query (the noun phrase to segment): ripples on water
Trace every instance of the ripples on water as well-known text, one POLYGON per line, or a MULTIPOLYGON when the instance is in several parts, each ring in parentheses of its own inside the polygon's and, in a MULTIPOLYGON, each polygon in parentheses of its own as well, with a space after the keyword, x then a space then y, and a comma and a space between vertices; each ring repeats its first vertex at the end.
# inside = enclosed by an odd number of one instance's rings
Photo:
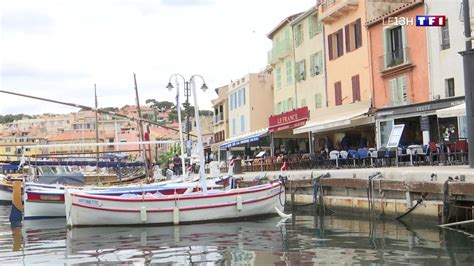
POLYGON ((24 221, 22 226, 12 229, 8 223, 9 207, 0 206, 0 265, 11 264, 69 264, 116 263, 122 262, 141 264, 151 263, 180 264, 219 264, 230 265, 241 264, 270 265, 274 264, 283 265, 331 263, 340 264, 426 264, 436 265, 457 264, 474 264, 474 239, 464 234, 440 229, 433 225, 422 224, 421 221, 412 221, 409 227, 392 220, 371 222, 351 217, 329 216, 323 218, 298 211, 295 217, 282 223, 279 217, 263 218, 246 222, 214 223, 194 225, 142 227, 110 227, 65 229, 65 219, 24 221))

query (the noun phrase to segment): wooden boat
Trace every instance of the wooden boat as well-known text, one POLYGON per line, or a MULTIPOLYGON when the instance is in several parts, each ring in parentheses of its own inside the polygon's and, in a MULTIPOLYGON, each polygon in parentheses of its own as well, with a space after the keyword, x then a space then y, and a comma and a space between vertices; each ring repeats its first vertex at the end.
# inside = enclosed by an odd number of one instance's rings
POLYGON ((277 209, 282 212, 284 203, 280 195, 286 192, 280 180, 271 183, 245 188, 238 188, 225 191, 213 190, 205 192, 198 192, 180 195, 172 195, 168 196, 152 194, 136 196, 115 196, 93 195, 76 190, 67 190, 65 194, 66 216, 68 226, 124 225, 186 223, 231 219, 277 213, 277 209))
MULTIPOLYGON (((64 194, 68 186, 60 185, 47 185, 32 183, 25 183, 24 196, 23 194, 24 206, 24 220, 34 219, 55 218, 66 217, 64 202, 64 194)), ((187 193, 192 192, 196 192, 199 190, 197 182, 178 182, 182 180, 174 180, 148 184, 133 184, 125 186, 100 187, 96 186, 91 186, 82 188, 78 187, 69 187, 91 195, 117 196, 126 195, 140 195, 149 194, 170 195, 187 193)), ((230 176, 226 176, 218 179, 208 180, 207 187, 209 190, 226 188, 229 183, 230 176)))

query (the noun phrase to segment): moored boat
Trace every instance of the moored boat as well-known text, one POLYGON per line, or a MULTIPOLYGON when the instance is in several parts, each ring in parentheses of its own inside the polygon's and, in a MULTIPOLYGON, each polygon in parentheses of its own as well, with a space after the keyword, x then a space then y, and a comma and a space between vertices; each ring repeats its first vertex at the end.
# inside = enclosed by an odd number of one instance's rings
POLYGON ((172 195, 168 196, 152 194, 136 196, 115 196, 93 195, 73 190, 67 190, 65 194, 66 216, 68 226, 90 226, 123 225, 186 223, 210 221, 215 220, 231 219, 277 213, 277 209, 282 212, 284 204, 281 194, 286 192, 280 180, 267 184, 244 188, 238 188, 225 191, 212 190, 205 192, 198 192, 180 195, 172 195))
MULTIPOLYGON (((26 183, 23 197, 24 201, 24 219, 60 218, 66 216, 64 202, 64 195, 65 191, 68 187, 63 185, 42 185, 34 183, 26 183)), ((96 187, 98 186, 79 188, 81 187, 70 187, 85 193, 92 195, 119 196, 124 195, 139 195, 150 194, 169 195, 189 193, 199 191, 198 182, 178 182, 178 180, 148 184, 108 187, 96 187)), ((218 179, 208 180, 207 186, 208 190, 227 188, 223 185, 229 184, 230 175, 218 179)))

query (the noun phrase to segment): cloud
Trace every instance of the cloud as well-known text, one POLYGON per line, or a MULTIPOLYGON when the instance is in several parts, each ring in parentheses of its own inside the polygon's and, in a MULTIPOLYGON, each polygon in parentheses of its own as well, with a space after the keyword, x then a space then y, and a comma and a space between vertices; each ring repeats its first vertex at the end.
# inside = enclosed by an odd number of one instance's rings
POLYGON ((0 74, 2 79, 11 79, 18 78, 52 80, 60 80, 69 79, 67 80, 76 79, 82 79, 88 77, 88 74, 84 73, 74 72, 70 72, 63 70, 49 70, 42 68, 29 65, 25 65, 12 63, 6 63, 2 65, 0 74))
POLYGON ((40 13, 36 11, 30 10, 25 10, 21 11, 16 11, 8 13, 4 13, 1 17, 1 28, 7 32, 16 32, 40 34, 44 34, 50 32, 53 25, 53 21, 48 15, 40 13))
POLYGON ((162 0, 161 3, 162 5, 167 6, 202 6, 211 5, 215 4, 215 1, 207 0, 162 0))

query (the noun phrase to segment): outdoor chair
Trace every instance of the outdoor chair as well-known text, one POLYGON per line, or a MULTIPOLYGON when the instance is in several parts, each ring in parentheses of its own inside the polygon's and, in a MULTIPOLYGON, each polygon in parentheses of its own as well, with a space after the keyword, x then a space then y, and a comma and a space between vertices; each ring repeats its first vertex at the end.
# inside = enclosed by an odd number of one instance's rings
POLYGON ((365 148, 359 148, 357 151, 359 163, 360 165, 364 164, 362 165, 366 166, 366 161, 367 161, 369 157, 368 150, 365 148))
POLYGON ((440 157, 440 148, 433 142, 429 142, 428 149, 430 164, 433 165, 436 158, 439 163, 440 157))
POLYGON ((339 157, 340 164, 346 165, 347 167, 348 163, 348 152, 344 150, 340 151, 340 159, 339 157))
MULTIPOLYGON (((329 161, 332 162, 334 161, 335 167, 338 168, 339 168, 339 160, 340 152, 336 150, 334 150, 329 153, 329 161)), ((331 164, 332 166, 332 163, 331 164)))
POLYGON ((455 142, 454 148, 454 152, 456 160, 457 161, 458 161, 461 163, 468 162, 467 157, 468 153, 468 145, 467 140, 462 139, 464 140, 459 140, 455 142), (466 160, 463 159, 465 159, 466 157, 466 160), (459 161, 458 159, 459 157, 459 161))

